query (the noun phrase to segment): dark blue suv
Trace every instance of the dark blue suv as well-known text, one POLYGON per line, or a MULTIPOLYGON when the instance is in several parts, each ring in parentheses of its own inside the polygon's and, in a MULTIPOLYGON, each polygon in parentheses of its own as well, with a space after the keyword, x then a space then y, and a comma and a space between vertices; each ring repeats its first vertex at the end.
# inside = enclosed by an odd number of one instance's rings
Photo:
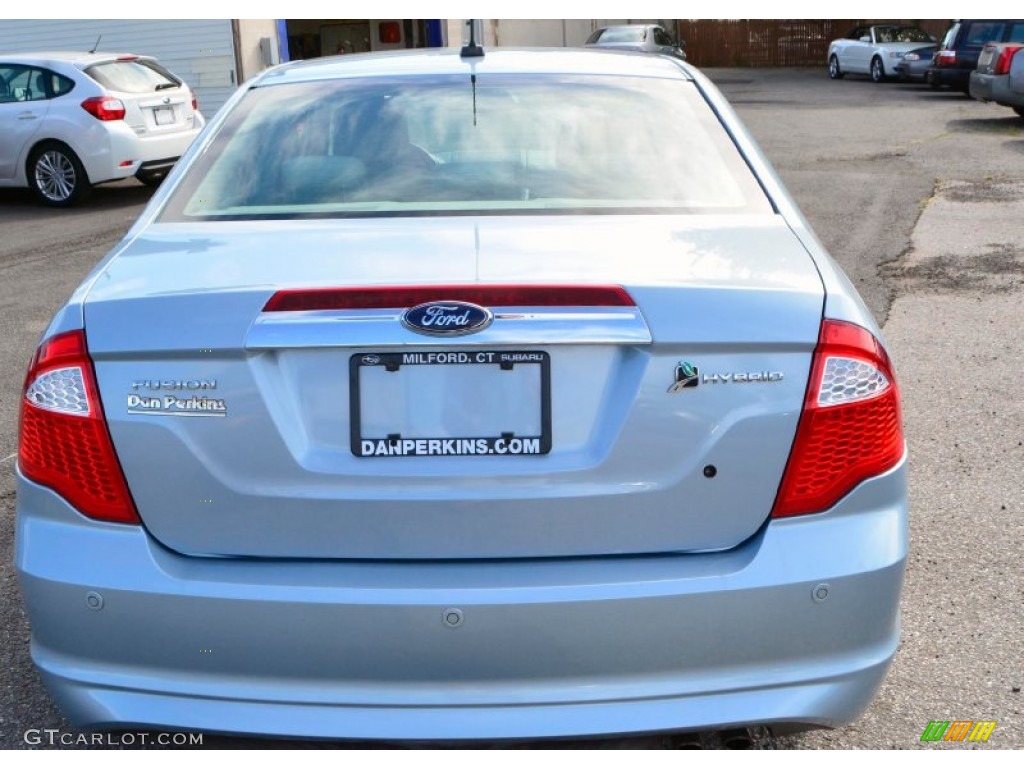
POLYGON ((926 82, 934 87, 949 86, 968 92, 970 74, 976 68, 981 50, 988 42, 1024 42, 1024 20, 956 20, 947 31, 926 75, 926 82))

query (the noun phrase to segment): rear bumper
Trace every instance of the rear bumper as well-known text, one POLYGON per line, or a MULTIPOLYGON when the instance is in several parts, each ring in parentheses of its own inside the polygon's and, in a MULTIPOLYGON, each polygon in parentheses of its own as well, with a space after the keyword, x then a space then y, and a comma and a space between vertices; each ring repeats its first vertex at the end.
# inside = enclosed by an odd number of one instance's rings
POLYGON ((32 627, 32 655, 56 701, 76 724, 93 728, 132 726, 303 737, 405 739, 500 739, 636 733, 765 724, 836 726, 861 714, 881 683, 899 640, 898 605, 907 548, 904 463, 885 475, 863 484, 828 513, 770 523, 747 544, 725 553, 569 560, 441 563, 279 562, 202 559, 177 556, 155 544, 141 528, 87 522, 51 492, 19 477, 16 561, 32 627))
POLYGON ((971 73, 969 84, 969 92, 973 98, 983 101, 991 101, 1004 106, 1024 106, 1024 93, 1014 93, 1009 86, 1009 76, 987 74, 976 72, 971 73))
POLYGON ((177 157, 147 161, 140 164, 135 175, 158 174, 166 174, 171 170, 177 161, 177 157))
POLYGON ((927 71, 927 78, 929 82, 935 85, 956 87, 967 91, 969 77, 972 70, 958 68, 956 67, 936 67, 932 66, 927 71))
POLYGON ((83 144, 82 160, 92 184, 129 178, 140 171, 146 163, 156 161, 173 163, 185 152, 205 124, 198 112, 192 127, 188 130, 156 135, 139 135, 126 123, 115 121, 105 126, 106 133, 101 140, 83 144))

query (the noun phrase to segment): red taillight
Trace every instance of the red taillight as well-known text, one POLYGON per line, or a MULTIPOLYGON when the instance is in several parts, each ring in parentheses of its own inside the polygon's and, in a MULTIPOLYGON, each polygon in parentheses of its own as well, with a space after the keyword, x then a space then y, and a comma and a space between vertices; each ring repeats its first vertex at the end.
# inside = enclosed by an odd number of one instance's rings
POLYGON ((194 112, 198 111, 198 102, 197 97, 193 94, 191 101, 192 108, 194 112))
POLYGON ((841 321, 824 320, 811 368, 811 375, 803 410, 787 466, 772 513, 772 517, 784 517, 823 511, 831 507, 862 481, 890 469, 901 460, 904 450, 899 393, 888 356, 877 340, 865 328, 841 321))
POLYGON ((26 377, 21 405, 18 467, 27 479, 51 488, 85 516, 112 522, 138 523, 139 519, 111 440, 100 401, 93 366, 88 354, 84 331, 79 330, 57 335, 42 344, 33 357, 26 377))
POLYGON ((621 286, 500 285, 438 285, 434 286, 383 286, 360 288, 289 290, 279 291, 273 295, 264 307, 263 312, 360 309, 405 308, 432 301, 443 300, 460 300, 490 307, 505 306, 635 306, 635 302, 621 286))
POLYGON ((82 108, 98 119, 103 121, 120 120, 125 118, 125 108, 123 102, 119 99, 101 96, 88 98, 81 103, 82 108))
POLYGON ((954 65, 956 60, 956 52, 953 50, 939 50, 936 56, 935 63, 940 67, 954 65))
POLYGON ((993 75, 1004 75, 1008 74, 1010 69, 1012 60, 1014 56, 1024 45, 1007 45, 1001 52, 993 70, 993 75))

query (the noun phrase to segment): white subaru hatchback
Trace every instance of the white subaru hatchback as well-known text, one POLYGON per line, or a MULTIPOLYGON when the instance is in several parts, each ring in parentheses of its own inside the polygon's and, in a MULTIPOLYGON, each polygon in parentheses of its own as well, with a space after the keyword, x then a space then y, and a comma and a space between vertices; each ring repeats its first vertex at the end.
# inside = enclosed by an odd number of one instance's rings
POLYGON ((880 685, 899 643, 899 600, 907 548, 906 464, 897 379, 870 313, 815 237, 726 101, 703 75, 677 58, 591 49, 348 56, 276 67, 250 82, 219 112, 124 238, 58 312, 30 365, 23 397, 19 453, 17 563, 33 635, 32 655, 57 702, 75 723, 94 728, 137 726, 328 738, 505 739, 726 728, 832 726, 857 718, 880 685))
POLYGON ((84 199, 95 184, 135 177, 148 185, 158 185, 205 124, 194 96, 186 84, 150 57, 125 54, 59 52, 0 56, 0 187, 30 187, 43 204, 66 207, 84 199))

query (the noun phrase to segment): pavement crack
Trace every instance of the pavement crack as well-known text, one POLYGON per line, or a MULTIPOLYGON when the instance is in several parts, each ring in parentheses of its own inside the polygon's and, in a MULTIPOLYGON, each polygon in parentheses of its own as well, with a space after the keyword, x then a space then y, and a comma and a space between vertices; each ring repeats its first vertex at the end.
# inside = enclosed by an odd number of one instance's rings
POLYGON ((893 303, 902 295, 900 289, 902 285, 899 279, 898 270, 914 251, 913 240, 913 235, 925 211, 937 197, 941 183, 940 179, 936 178, 933 182, 931 193, 920 201, 915 218, 909 229, 904 247, 891 258, 880 261, 877 267, 877 271, 887 297, 880 322, 880 326, 884 328, 888 321, 893 303))
POLYGON ((93 251, 109 242, 111 238, 110 234, 106 232, 101 232, 74 239, 59 242, 35 243, 30 246, 8 250, 0 250, 0 272, 14 267, 27 265, 44 261, 49 261, 83 251, 93 251))

